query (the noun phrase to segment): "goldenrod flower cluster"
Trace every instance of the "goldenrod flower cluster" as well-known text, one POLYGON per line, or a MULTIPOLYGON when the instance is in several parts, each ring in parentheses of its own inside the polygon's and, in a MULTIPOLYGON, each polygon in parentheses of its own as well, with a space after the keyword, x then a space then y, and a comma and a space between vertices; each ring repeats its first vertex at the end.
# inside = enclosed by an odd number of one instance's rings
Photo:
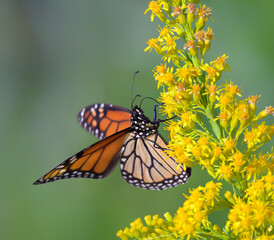
POLYGON ((130 224, 132 228, 126 228, 123 232, 122 230, 118 231, 117 236, 121 238, 122 240, 135 239, 159 239, 159 238, 167 240, 175 239, 174 236, 176 233, 175 229, 173 225, 173 220, 171 215, 168 212, 164 214, 165 218, 165 219, 161 218, 157 215, 151 216, 149 215, 144 218, 145 222, 145 226, 143 223, 141 219, 139 218, 130 224))
POLYGON ((274 108, 270 105, 258 113, 256 105, 260 96, 253 96, 243 99, 241 95, 241 88, 230 81, 220 81, 224 71, 230 70, 227 61, 228 57, 224 54, 206 63, 204 59, 206 53, 210 50, 214 35, 212 29, 204 27, 211 16, 212 9, 204 5, 199 4, 200 0, 157 0, 150 2, 145 13, 151 13, 151 22, 156 18, 163 22, 163 26, 158 26, 158 37, 148 40, 146 51, 154 50, 161 56, 164 62, 156 66, 153 71, 155 79, 162 90, 160 100, 164 104, 161 110, 168 118, 172 118, 166 128, 169 132, 170 138, 168 154, 176 158, 179 164, 190 167, 201 165, 216 181, 223 180, 232 185, 233 193, 228 191, 222 197, 219 192, 222 185, 213 181, 190 191, 190 195, 186 196, 186 200, 173 217, 167 212, 165 220, 157 216, 145 218, 145 224, 139 219, 135 220, 130 227, 119 231, 117 235, 122 239, 192 239, 212 239, 274 239, 273 235, 274 231, 273 227, 274 219, 273 209, 274 191, 274 156, 273 152, 262 152, 261 147, 272 139, 274 132, 274 125, 269 125, 261 121, 268 116, 274 114, 274 108), (226 220, 224 218, 225 228, 221 229, 218 225, 212 225, 208 218, 211 212, 224 208, 230 209, 226 220))

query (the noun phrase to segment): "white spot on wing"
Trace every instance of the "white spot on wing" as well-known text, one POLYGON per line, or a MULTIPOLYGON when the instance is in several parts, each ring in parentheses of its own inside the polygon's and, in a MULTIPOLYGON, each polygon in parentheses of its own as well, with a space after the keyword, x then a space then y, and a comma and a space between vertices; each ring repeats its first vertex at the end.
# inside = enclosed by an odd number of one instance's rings
POLYGON ((99 130, 97 129, 95 129, 95 135, 98 136, 99 132, 99 130))

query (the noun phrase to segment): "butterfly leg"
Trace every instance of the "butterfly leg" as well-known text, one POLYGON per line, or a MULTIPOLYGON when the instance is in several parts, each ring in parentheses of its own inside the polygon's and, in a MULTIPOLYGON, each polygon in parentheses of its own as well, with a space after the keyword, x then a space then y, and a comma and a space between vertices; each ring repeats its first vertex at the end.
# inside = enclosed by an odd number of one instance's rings
POLYGON ((170 118, 164 119, 165 120, 158 119, 159 122, 166 122, 173 119, 177 117, 177 115, 174 116, 170 118))
POLYGON ((161 103, 154 105, 154 115, 153 122, 156 123, 157 115, 157 107, 161 105, 164 105, 164 103, 161 103))

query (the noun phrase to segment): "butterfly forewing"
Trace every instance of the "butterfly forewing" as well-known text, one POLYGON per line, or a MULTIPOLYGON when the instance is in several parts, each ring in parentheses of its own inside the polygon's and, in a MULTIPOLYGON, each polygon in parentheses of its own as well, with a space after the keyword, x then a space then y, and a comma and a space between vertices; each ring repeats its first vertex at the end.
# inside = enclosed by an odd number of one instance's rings
POLYGON ((61 179, 77 177, 82 178, 95 178, 93 179, 103 178, 109 175, 113 170, 120 159, 121 150, 125 140, 129 133, 129 129, 125 129, 88 147, 64 161, 41 178, 37 180, 34 184, 41 184, 61 179))
POLYGON ((154 133, 144 138, 141 137, 137 138, 135 134, 131 133, 124 144, 121 159, 121 172, 124 179, 134 186, 152 190, 161 190, 183 184, 187 181, 191 174, 191 169, 187 167, 185 171, 182 166, 178 167, 178 164, 174 158, 170 157, 163 151, 167 149, 166 141, 159 134, 156 138, 154 133))
POLYGON ((81 126, 89 132, 94 135, 100 139, 103 139, 115 133, 127 128, 131 126, 130 121, 131 116, 132 112, 128 109, 110 104, 98 103, 100 104, 94 104, 86 107, 82 109, 78 115, 78 121, 81 126))

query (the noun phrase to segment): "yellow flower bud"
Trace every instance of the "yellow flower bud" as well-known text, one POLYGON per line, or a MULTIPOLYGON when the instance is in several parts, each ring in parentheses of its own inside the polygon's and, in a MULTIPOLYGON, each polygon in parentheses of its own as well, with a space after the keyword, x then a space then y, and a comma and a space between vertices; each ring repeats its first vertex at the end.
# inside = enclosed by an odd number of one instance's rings
POLYGON ((274 108, 271 106, 267 107, 266 106, 265 110, 261 111, 258 115, 256 119, 256 120, 265 118, 267 115, 272 114, 273 116, 274 112, 274 108))
POLYGON ((211 40, 215 39, 214 38, 214 34, 212 33, 212 29, 208 28, 207 32, 203 33, 205 34, 205 43, 204 47, 202 55, 203 54, 204 56, 205 52, 207 52, 210 48, 211 44, 211 40))
POLYGON ((195 4, 191 3, 188 3, 187 8, 187 21, 190 25, 191 24, 194 22, 195 18, 196 9, 195 4))
POLYGON ((151 220, 151 215, 148 215, 144 217, 145 221, 148 226, 149 226, 153 225, 151 223, 152 218, 151 220))
POLYGON ((197 47, 195 45, 195 40, 191 40, 187 41, 187 42, 184 47, 184 49, 188 49, 189 51, 192 56, 197 56, 197 47))
POLYGON ((208 172, 210 175, 211 176, 214 178, 216 177, 216 171, 214 167, 212 166, 214 165, 208 165, 206 168, 208 172))
POLYGON ((202 52, 203 56, 210 48, 211 44, 211 40, 205 40, 204 42, 204 46, 202 52))
POLYGON ((229 125, 229 120, 230 116, 228 112, 221 112, 219 116, 217 117, 220 119, 220 123, 223 128, 227 129, 227 128, 229 125))
POLYGON ((191 24, 194 22, 195 18, 195 14, 193 13, 188 13, 187 16, 187 21, 190 25, 191 24))
POLYGON ((179 23, 184 26, 186 23, 186 18, 184 14, 183 13, 179 15, 178 18, 179 23))
POLYGON ((196 27, 195 31, 197 32, 204 28, 205 24, 205 22, 206 22, 204 17, 199 17, 196 23, 196 27))
POLYGON ((167 211, 164 215, 164 216, 168 222, 172 222, 173 219, 170 213, 168 212, 167 211))
POLYGON ((194 35, 197 40, 197 43, 200 48, 200 51, 204 46, 205 45, 204 38, 204 31, 197 31, 194 35))
POLYGON ((200 95, 201 87, 199 84, 194 84, 192 87, 193 96, 193 100, 198 103, 201 98, 201 93, 200 95))
POLYGON ((272 136, 273 136, 273 132, 270 134, 272 135, 266 134, 261 137, 261 140, 263 144, 271 140, 272 136))
POLYGON ((129 240, 129 237, 121 230, 119 230, 116 235, 123 240, 129 240))
POLYGON ((256 107, 256 103, 257 103, 260 96, 254 95, 256 96, 251 96, 247 98, 249 99, 247 99, 250 105, 249 104, 250 108, 250 111, 252 115, 255 113, 256 107))
POLYGON ((197 48, 195 47, 189 49, 191 55, 193 56, 197 56, 197 48))
POLYGON ((163 22, 166 23, 167 19, 164 13, 162 12, 158 14, 157 13, 158 18, 163 22))
POLYGON ((232 131, 236 128, 238 124, 238 120, 237 116, 233 116, 230 123, 230 131, 232 131))
POLYGON ((180 67, 181 67, 181 64, 179 59, 177 58, 172 58, 172 61, 175 66, 180 67))
POLYGON ((199 9, 198 10, 197 12, 199 17, 196 23, 196 32, 204 28, 206 22, 209 16, 210 18, 211 14, 211 9, 207 7, 205 5, 199 9))

